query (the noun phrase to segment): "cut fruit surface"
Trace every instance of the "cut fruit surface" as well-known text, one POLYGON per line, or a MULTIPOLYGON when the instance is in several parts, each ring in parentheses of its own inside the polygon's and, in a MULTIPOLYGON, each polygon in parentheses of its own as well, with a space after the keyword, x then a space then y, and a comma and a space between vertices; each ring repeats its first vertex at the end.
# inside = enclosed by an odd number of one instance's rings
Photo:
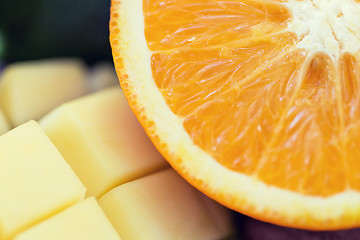
POLYGON ((119 87, 113 87, 69 102, 61 106, 50 113, 43 118, 40 123, 46 133, 76 173, 87 188, 87 196, 92 196, 99 197, 108 191, 117 186, 168 166, 166 162, 154 147, 129 107, 123 94, 119 87))
POLYGON ((174 239, 192 239, 196 240, 223 239, 231 235, 233 231, 231 224, 229 222, 230 219, 226 209, 208 199, 203 198, 203 195, 188 184, 172 169, 168 168, 139 179, 124 184, 111 190, 99 199, 99 204, 123 240, 130 240, 134 239, 138 240, 155 239, 161 240, 174 239))
POLYGON ((90 72, 89 81, 89 87, 92 93, 100 90, 114 86, 118 86, 119 84, 115 69, 112 63, 108 62, 101 62, 92 67, 92 68, 90 72))
POLYGON ((37 120, 54 108, 63 103, 86 94, 88 90, 86 84, 86 69, 83 63, 76 59, 53 59, 51 60, 43 60, 14 63, 5 68, 0 77, 0 104, 11 125, 14 127, 18 126, 30 120, 37 120))
POLYGON ((50 240, 48 239, 57 240, 97 240, 101 239, 112 240, 120 240, 120 238, 100 207, 94 197, 86 199, 51 217, 33 227, 28 230, 23 232, 15 237, 14 240, 50 240))
MULTIPOLYGON (((130 108, 119 86, 99 91, 102 84, 92 89, 98 92, 66 103, 58 107, 44 117, 39 124, 34 121, 30 121, 9 131, 7 120, 0 110, 0 240, 119 240, 117 229, 121 236, 131 236, 123 240, 154 239, 163 239, 212 240, 235 234, 231 219, 231 211, 210 199, 192 187, 173 170, 152 144, 130 108), (112 219, 111 224, 94 197, 98 199, 108 199, 102 205, 112 219), (93 196, 84 200, 85 196, 93 196)), ((92 84, 109 74, 95 74, 92 84)), ((107 66, 104 72, 111 73, 107 66)), ((41 66, 50 64, 44 61, 41 66)), ((49 100, 43 97, 42 101, 49 100)))
POLYGON ((10 125, 2 110, 0 108, 0 135, 1 135, 6 132, 10 130, 10 125))
POLYGON ((347 228, 360 226, 360 152, 357 146, 360 139, 359 87, 360 75, 360 5, 359 1, 291 0, 268 1, 254 0, 221 1, 217 0, 113 0, 110 27, 114 60, 121 84, 132 108, 156 146, 174 168, 193 185, 212 198, 233 209, 258 219, 286 226, 318 230, 347 228))
POLYGON ((33 225, 47 217, 83 199, 85 195, 86 189, 55 147, 36 122, 30 121, 0 136, 0 194, 1 198, 0 205, 0 239, 8 239, 18 232, 33 225))

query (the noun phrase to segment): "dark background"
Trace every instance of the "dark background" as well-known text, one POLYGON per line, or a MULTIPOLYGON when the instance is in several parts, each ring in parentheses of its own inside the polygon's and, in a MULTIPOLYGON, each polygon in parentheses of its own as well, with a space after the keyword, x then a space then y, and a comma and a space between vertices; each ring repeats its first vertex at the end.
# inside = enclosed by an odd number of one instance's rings
POLYGON ((110 0, 0 0, 0 58, 6 63, 17 61, 30 60, 54 57, 80 57, 88 63, 92 64, 101 60, 111 60, 111 52, 108 39, 108 25, 110 13, 110 0))

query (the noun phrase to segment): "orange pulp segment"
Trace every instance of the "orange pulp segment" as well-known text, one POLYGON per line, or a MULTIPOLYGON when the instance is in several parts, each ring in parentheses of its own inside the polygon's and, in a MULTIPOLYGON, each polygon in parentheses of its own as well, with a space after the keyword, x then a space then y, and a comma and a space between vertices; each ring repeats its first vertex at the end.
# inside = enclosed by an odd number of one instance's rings
MULTIPOLYGON (((327 196, 343 191, 348 187, 359 190, 360 174, 351 180, 347 178, 349 169, 349 157, 345 156, 345 149, 349 143, 349 136, 343 133, 346 127, 344 118, 349 110, 342 109, 343 99, 340 89, 355 88, 350 82, 357 82, 352 70, 357 65, 354 57, 342 56, 339 70, 343 78, 341 86, 336 67, 327 55, 317 54, 306 62, 307 53, 302 49, 296 49, 297 35, 285 30, 287 22, 291 21, 291 13, 282 5, 268 1, 179 1, 173 1, 144 1, 145 25, 145 33, 149 48, 152 52, 152 69, 154 79, 171 110, 184 120, 184 127, 195 143, 228 168, 249 175, 254 175, 268 184, 308 195, 327 196)), ((356 91, 356 88, 344 91, 356 91)))
MULTIPOLYGON (((292 212, 270 209, 277 204, 271 203, 262 209, 244 196, 237 200, 237 194, 227 181, 238 173, 239 177, 246 176, 256 191, 260 181, 271 192, 273 188, 293 193, 296 198, 308 197, 304 204, 309 207, 314 199, 318 204, 342 193, 360 191, 360 151, 357 146, 360 139, 359 85, 360 79, 360 24, 352 22, 345 16, 360 12, 359 2, 351 0, 333 0, 328 4, 322 0, 271 0, 148 0, 131 2, 127 0, 113 0, 112 7, 111 36, 114 58, 122 85, 130 103, 159 150, 166 156, 168 161, 191 183, 220 202, 234 209, 252 216, 283 225, 314 229, 334 229, 360 225, 355 213, 326 213, 325 209, 318 217, 314 208, 305 213, 292 212), (204 172, 209 166, 200 166, 197 154, 191 155, 193 150, 183 149, 181 144, 173 148, 168 140, 171 133, 155 130, 160 127, 152 107, 161 103, 143 92, 148 83, 136 83, 135 79, 141 80, 140 75, 146 77, 147 70, 140 74, 140 68, 131 63, 130 56, 135 46, 131 41, 141 43, 143 36, 147 48, 142 57, 146 59, 149 52, 151 76, 168 108, 160 111, 172 111, 167 116, 177 118, 195 146, 199 148, 227 170, 218 170, 223 179, 210 179, 204 172), (142 34, 126 36, 135 22, 144 28, 142 34), (127 13, 141 5, 142 19, 131 21, 134 15, 127 13), (319 20, 316 24, 301 15, 316 13, 319 20), (293 220, 291 214, 305 217, 309 222, 299 219, 293 220), (332 22, 333 14, 341 23, 332 22), (336 4, 344 8, 338 14, 336 4), (232 177, 225 177, 222 172, 228 172, 232 177), (341 223, 337 220, 342 217, 347 219, 341 223), (185 161, 193 162, 186 166, 185 161)), ((344 197, 357 209, 360 205, 354 203, 354 198, 344 197)), ((346 206, 334 198, 330 201, 338 203, 347 211, 346 206)), ((182 135, 172 137, 182 139, 182 135)))

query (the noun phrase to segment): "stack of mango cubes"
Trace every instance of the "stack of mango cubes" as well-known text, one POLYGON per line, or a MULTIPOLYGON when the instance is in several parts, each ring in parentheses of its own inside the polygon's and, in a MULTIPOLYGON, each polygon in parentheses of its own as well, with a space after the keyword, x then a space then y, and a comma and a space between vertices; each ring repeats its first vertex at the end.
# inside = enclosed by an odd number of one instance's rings
POLYGON ((114 240, 118 239, 129 240, 170 240, 174 239, 195 240, 210 240, 223 239, 233 234, 229 210, 212 201, 193 188, 178 175, 166 162, 153 146, 127 104, 123 95, 112 66, 108 64, 99 64, 90 70, 80 61, 72 59, 56 59, 12 64, 6 67, 0 75, 0 240, 114 240))

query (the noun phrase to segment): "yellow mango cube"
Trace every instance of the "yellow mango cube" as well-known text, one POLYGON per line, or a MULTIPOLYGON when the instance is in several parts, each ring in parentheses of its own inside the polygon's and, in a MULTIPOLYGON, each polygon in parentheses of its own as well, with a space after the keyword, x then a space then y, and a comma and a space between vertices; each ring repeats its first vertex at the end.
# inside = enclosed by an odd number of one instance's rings
POLYGON ((117 85, 119 86, 119 82, 113 63, 107 62, 100 62, 93 67, 90 72, 89 78, 89 82, 90 90, 93 92, 108 88, 117 85))
POLYGON ((150 239, 163 240, 175 240, 179 239, 194 240, 206 240, 221 239, 231 234, 231 228, 227 227, 228 231, 224 231, 226 228, 218 222, 224 221, 229 223, 228 214, 224 215, 216 212, 216 216, 223 216, 223 219, 214 219, 214 212, 210 209, 208 204, 216 204, 209 202, 205 203, 202 195, 192 187, 173 170, 169 168, 164 170, 122 185, 110 191, 99 199, 99 203, 117 231, 122 239, 127 240, 146 240, 150 239))
POLYGON ((44 61, 38 61, 15 63, 5 68, 1 76, 0 89, 0 104, 4 112, 13 126, 17 126, 29 120, 37 120, 41 117, 60 104, 83 95, 87 92, 86 79, 86 70, 82 63, 76 60, 48 60, 44 61))
POLYGON ((0 110, 0 135, 1 135, 6 132, 10 130, 10 126, 8 120, 7 121, 6 117, 1 109, 0 110))
POLYGON ((39 122, 49 137, 59 150, 88 189, 87 196, 94 196, 98 197, 115 187, 121 184, 135 179, 168 165, 153 146, 139 123, 129 107, 120 87, 114 87, 79 99, 65 104, 52 112, 39 122))
POLYGON ((18 232, 55 213, 83 199, 85 194, 86 190, 78 178, 40 127, 35 121, 30 121, 0 136, 0 239, 7 239, 18 232))
POLYGON ((15 237, 14 240, 120 240, 120 238, 111 224, 94 198, 88 198, 40 223, 15 237))
POLYGON ((232 220, 233 222, 232 216, 231 218, 230 210, 216 202, 210 198, 205 195, 204 195, 199 192, 200 196, 201 195, 205 205, 209 211, 209 212, 212 216, 212 217, 216 222, 218 227, 217 230, 217 236, 229 236, 234 234, 235 232, 234 226, 232 220))

